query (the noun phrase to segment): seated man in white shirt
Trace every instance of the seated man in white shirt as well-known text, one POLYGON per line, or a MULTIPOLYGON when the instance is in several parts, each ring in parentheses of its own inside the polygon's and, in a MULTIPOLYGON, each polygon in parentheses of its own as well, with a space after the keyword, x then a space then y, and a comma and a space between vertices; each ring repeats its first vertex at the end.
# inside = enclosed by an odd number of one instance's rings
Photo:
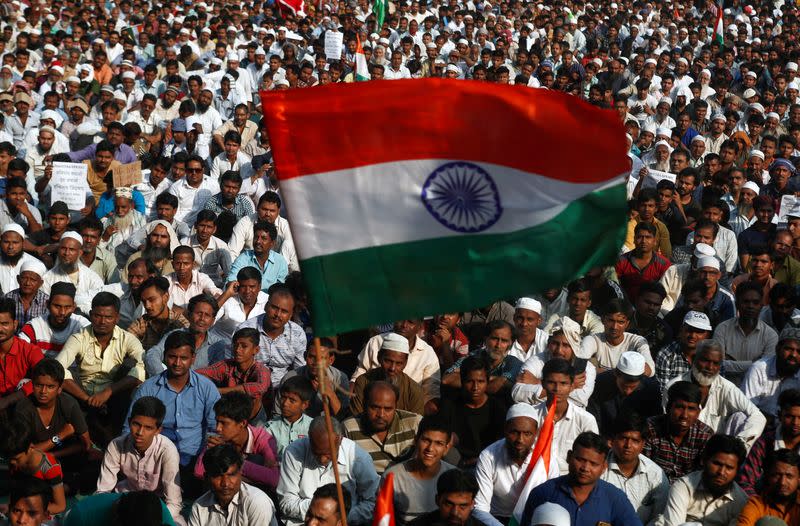
POLYGON ((608 460, 608 467, 601 478, 617 487, 627 495, 643 524, 649 524, 659 516, 665 505, 669 488, 669 480, 660 467, 642 453, 645 444, 646 422, 637 413, 627 412, 620 415, 612 425, 610 446, 612 450, 608 460))
POLYGON ((781 393, 787 390, 800 388, 800 328, 786 327, 781 332, 774 354, 762 358, 754 362, 745 374, 742 389, 746 397, 750 399, 761 411, 767 415, 778 416, 778 399, 781 393))
POLYGON ((202 461, 205 472, 205 478, 211 489, 196 500, 192 507, 189 522, 189 526, 224 526, 231 524, 234 517, 236 524, 244 525, 277 526, 274 503, 263 491, 242 481, 242 471, 243 460, 241 455, 232 444, 221 444, 206 451, 202 461))
POLYGON ((202 210, 207 200, 220 191, 219 182, 203 174, 205 166, 203 158, 197 155, 193 155, 186 161, 186 173, 185 177, 174 182, 168 191, 178 198, 178 211, 175 218, 188 224, 193 224, 197 213, 202 210))
POLYGON ((83 238, 74 231, 66 231, 59 242, 58 259, 55 266, 44 275, 43 280, 42 291, 48 295, 53 284, 57 282, 64 282, 73 283, 76 287, 75 302, 80 310, 84 313, 88 313, 91 308, 91 302, 95 295, 102 290, 104 283, 101 277, 95 272, 83 264, 79 259, 82 252, 83 238))
MULTIPOLYGON (((475 500, 474 517, 487 526, 500 526, 511 517, 526 480, 524 476, 532 459, 532 453, 539 431, 539 414, 534 407, 526 403, 516 403, 506 412, 505 437, 493 443, 480 453, 475 473, 479 488, 475 500)), ((556 462, 551 462, 548 479, 560 476, 560 471, 556 462)), ((558 454, 554 449, 552 454, 558 454)))
POLYGON ((638 352, 644 356, 646 364, 645 372, 647 376, 654 376, 655 366, 646 340, 641 336, 626 332, 633 314, 633 308, 625 299, 612 299, 605 307, 601 317, 604 327, 604 332, 596 335, 590 335, 584 338, 580 350, 576 353, 579 358, 590 359, 598 366, 599 372, 615 368, 620 357, 624 352, 631 351, 638 352))
POLYGON ((174 306, 183 308, 187 306, 191 298, 202 293, 207 293, 217 298, 222 294, 222 290, 217 287, 209 276, 194 268, 195 256, 193 248, 184 244, 175 248, 172 255, 172 266, 175 271, 165 276, 170 284, 169 294, 174 306))
POLYGON ((516 339, 512 345, 509 355, 517 358, 524 363, 535 354, 542 353, 546 348, 548 340, 548 333, 539 328, 541 321, 542 303, 532 298, 524 297, 516 301, 513 320, 517 333, 516 339))
MULTIPOLYGON (((331 468, 332 452, 324 417, 317 417, 310 423, 308 436, 293 442, 286 448, 281 465, 280 476, 277 492, 280 496, 279 505, 283 521, 288 526, 300 526, 309 508, 314 491, 320 486, 335 481, 335 477, 331 468)), ((371 524, 379 482, 379 478, 376 472, 369 454, 353 442, 343 436, 344 429, 341 423, 335 418, 332 422, 334 434, 333 442, 338 449, 337 457, 339 474, 343 489, 351 494, 353 505, 348 514, 348 524, 359 526, 371 524)), ((197 523, 197 526, 205 526, 205 523, 197 523)))

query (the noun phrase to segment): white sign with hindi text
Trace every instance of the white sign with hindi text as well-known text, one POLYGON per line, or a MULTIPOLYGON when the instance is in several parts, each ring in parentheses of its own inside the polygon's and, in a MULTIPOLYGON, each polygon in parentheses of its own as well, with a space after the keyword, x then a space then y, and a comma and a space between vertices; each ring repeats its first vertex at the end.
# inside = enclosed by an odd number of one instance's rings
POLYGON ((340 60, 342 55, 343 47, 343 33, 333 30, 328 30, 325 34, 325 43, 324 48, 325 54, 328 60, 340 60))
POLYGON ((52 176, 49 185, 51 189, 51 204, 57 201, 62 201, 66 203, 70 210, 78 211, 86 207, 87 191, 87 181, 88 165, 81 163, 54 162, 52 176))
POLYGON ((668 172, 661 171, 650 169, 648 169, 648 173, 643 182, 642 183, 642 188, 655 188, 660 181, 665 179, 675 183, 676 179, 676 175, 668 172))

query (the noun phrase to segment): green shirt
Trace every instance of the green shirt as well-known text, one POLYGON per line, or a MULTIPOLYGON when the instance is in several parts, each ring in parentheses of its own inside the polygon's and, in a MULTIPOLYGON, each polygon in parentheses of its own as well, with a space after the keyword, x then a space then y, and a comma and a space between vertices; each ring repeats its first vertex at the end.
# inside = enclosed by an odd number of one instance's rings
POLYGON ((272 418, 264 427, 273 435, 277 443, 278 449, 278 457, 281 458, 285 449, 291 443, 307 436, 310 424, 313 419, 305 413, 296 422, 291 423, 281 417, 272 418))
MULTIPOLYGON (((107 526, 114 523, 113 516, 113 506, 116 501, 124 495, 124 493, 106 493, 89 496, 83 499, 70 509, 62 522, 63 526, 107 526)), ((161 501, 162 519, 162 524, 166 526, 175 526, 175 523, 169 511, 163 501, 161 501)))

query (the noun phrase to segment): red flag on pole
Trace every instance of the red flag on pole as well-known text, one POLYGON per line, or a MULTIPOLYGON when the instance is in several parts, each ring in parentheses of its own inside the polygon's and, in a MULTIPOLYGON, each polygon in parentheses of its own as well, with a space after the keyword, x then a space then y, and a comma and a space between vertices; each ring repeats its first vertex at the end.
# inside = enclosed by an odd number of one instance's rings
POLYGON ((393 473, 389 473, 378 493, 376 502, 374 518, 372 524, 374 526, 395 526, 393 499, 393 473))

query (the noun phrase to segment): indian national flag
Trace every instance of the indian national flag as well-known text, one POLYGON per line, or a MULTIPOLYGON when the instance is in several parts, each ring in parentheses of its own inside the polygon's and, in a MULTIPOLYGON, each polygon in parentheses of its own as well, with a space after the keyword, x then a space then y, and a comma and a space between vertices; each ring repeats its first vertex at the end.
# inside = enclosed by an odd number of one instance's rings
POLYGON ((376 31, 380 33, 382 27, 388 10, 388 0, 374 0, 373 7, 372 9, 375 14, 376 18, 376 31))
POLYGON ((612 112, 602 110, 562 93, 469 81, 423 79, 326 85, 315 89, 262 92, 261 96, 280 185, 312 307, 315 334, 322 336, 433 313, 467 311, 496 301, 559 286, 595 267, 615 262, 627 223, 625 176, 630 170, 624 128, 612 112))
POLYGON ((712 42, 713 41, 717 42, 720 46, 724 46, 724 20, 723 16, 724 12, 723 7, 721 1, 719 1, 714 4, 716 9, 714 30, 712 42))
MULTIPOLYGON (((551 471, 551 456, 555 416, 555 397, 550 405, 544 422, 539 433, 528 467, 525 474, 526 481, 519 495, 511 518, 508 526, 520 526, 522 522, 522 517, 530 492, 536 487, 549 479, 551 471)), ((552 464, 558 464, 553 457, 552 464)))
POLYGON ((395 519, 393 497, 393 473, 389 473, 386 477, 377 495, 374 515, 372 525, 375 526, 395 526, 395 519))
POLYGON ((368 67, 365 55, 359 38, 357 34, 357 45, 355 57, 355 81, 368 81, 370 78, 368 67))

